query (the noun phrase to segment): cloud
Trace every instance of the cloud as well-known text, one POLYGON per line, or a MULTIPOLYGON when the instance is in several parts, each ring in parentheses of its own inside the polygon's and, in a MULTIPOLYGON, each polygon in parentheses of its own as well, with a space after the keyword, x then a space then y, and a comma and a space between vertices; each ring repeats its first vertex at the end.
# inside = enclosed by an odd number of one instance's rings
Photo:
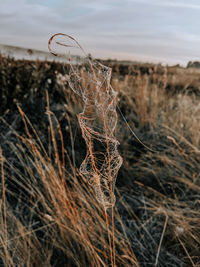
POLYGON ((190 1, 188 4, 188 1, 171 1, 173 0, 169 1, 170 0, 161 2, 159 3, 164 6, 177 8, 190 9, 200 9, 200 4, 196 1, 190 1))
POLYGON ((18 46, 28 47, 47 50, 47 42, 50 36, 57 32, 63 32, 72 35, 78 39, 88 52, 92 52, 94 56, 107 55, 115 58, 123 56, 134 59, 134 57, 162 59, 164 61, 173 61, 186 62, 190 56, 197 59, 199 58, 200 34, 200 30, 197 24, 199 17, 199 6, 198 1, 192 0, 188 3, 188 1, 165 0, 161 1, 155 0, 104 0, 100 1, 90 0, 76 0, 72 1, 56 0, 17 0, 8 0, 6 1, 0 0, 0 42, 18 46))
MULTIPOLYGON (((13 45, 30 46, 35 45, 39 48, 44 49, 51 34, 52 34, 64 28, 63 25, 66 25, 66 19, 61 16, 58 12, 51 8, 43 5, 37 4, 28 4, 24 1, 20 1, 19 4, 11 4, 12 0, 10 3, 2 4, 0 10, 0 36, 1 42, 6 43, 6 42, 13 45), (36 45, 37 43, 44 42, 42 47, 36 45), (17 41, 13 43, 9 43, 9 39, 10 40, 14 41, 15 38, 17 41)), ((67 23, 67 27, 76 29, 76 23, 72 22, 68 19, 67 23)))
POLYGON ((157 6, 170 7, 178 8, 191 9, 200 9, 200 6, 199 1, 194 0, 190 0, 189 2, 185 0, 180 1, 174 0, 161 0, 163 1, 157 0, 150 0, 152 1, 146 0, 126 0, 130 3, 138 3, 148 5, 154 6, 153 5, 157 6))

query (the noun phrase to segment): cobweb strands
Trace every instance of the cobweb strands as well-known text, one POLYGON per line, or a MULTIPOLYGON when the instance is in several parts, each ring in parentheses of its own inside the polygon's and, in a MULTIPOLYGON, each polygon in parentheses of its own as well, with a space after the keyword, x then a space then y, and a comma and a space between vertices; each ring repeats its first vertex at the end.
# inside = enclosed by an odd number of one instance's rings
POLYGON ((63 34, 56 34, 49 39, 49 51, 56 55, 58 54, 51 50, 51 44, 54 39, 61 36, 66 38, 64 43, 58 42, 55 44, 65 46, 71 53, 71 48, 79 49, 83 56, 79 58, 80 62, 77 64, 73 64, 69 55, 70 72, 66 77, 68 84, 72 90, 81 97, 84 102, 84 107, 82 112, 77 116, 82 131, 82 135, 86 143, 87 149, 86 156, 80 167, 80 172, 87 179, 89 184, 93 187, 98 201, 103 205, 105 209, 113 207, 115 203, 115 199, 114 190, 118 171, 122 163, 122 158, 119 154, 117 148, 119 144, 114 135, 117 122, 117 114, 116 110, 117 98, 117 94, 110 84, 111 74, 111 68, 107 67, 96 61, 91 59, 91 57, 87 55, 77 41, 71 36, 63 34))

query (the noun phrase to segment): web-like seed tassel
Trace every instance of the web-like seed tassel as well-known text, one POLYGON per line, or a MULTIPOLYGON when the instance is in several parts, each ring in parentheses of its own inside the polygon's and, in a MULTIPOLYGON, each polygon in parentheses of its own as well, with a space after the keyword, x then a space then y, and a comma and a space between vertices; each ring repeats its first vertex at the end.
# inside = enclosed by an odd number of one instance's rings
MULTIPOLYGON (((106 209, 114 206, 115 202, 114 188, 118 171, 122 163, 122 158, 119 154, 117 148, 119 144, 114 135, 117 122, 116 104, 117 102, 117 94, 110 84, 111 74, 111 68, 107 67, 96 61, 86 56, 81 59, 81 65, 71 65, 70 72, 67 78, 69 85, 74 92, 82 97, 84 104, 83 112, 78 115, 78 119, 87 148, 87 153, 85 158, 80 167, 80 172, 87 178, 89 183, 94 189, 98 200, 106 209)), ((74 47, 79 47, 82 51, 85 54, 82 48, 75 39, 65 34, 71 46, 74 42, 74 47)), ((70 46, 67 43, 66 47, 70 46)))

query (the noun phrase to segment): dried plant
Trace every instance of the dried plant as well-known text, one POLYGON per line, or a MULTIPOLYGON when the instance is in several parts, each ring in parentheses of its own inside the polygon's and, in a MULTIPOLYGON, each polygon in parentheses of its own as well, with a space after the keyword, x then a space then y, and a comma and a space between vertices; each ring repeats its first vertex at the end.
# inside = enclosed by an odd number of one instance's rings
POLYGON ((80 68, 70 64, 71 68, 69 73, 66 77, 70 87, 73 91, 81 97, 84 102, 84 107, 83 112, 78 115, 79 122, 87 147, 87 154, 85 159, 81 165, 80 171, 94 188, 98 201, 103 205, 105 209, 112 207, 115 203, 114 190, 117 173, 122 163, 122 159, 118 152, 117 147, 119 143, 114 136, 117 120, 116 106, 117 102, 117 94, 112 87, 110 83, 111 77, 111 68, 105 66, 87 56, 83 49, 73 37, 63 34, 54 34, 49 41, 49 49, 54 55, 58 55, 51 50, 51 44, 57 36, 66 36, 66 43, 55 42, 58 44, 67 47, 78 47, 83 53, 83 58, 81 59, 83 67, 80 73, 80 68))

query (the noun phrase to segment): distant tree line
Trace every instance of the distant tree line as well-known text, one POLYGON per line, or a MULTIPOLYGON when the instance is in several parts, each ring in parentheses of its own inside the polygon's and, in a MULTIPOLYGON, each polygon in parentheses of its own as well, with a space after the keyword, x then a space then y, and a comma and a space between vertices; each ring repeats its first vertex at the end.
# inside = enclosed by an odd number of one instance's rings
POLYGON ((187 65, 187 68, 200 68, 200 61, 189 61, 187 65))

